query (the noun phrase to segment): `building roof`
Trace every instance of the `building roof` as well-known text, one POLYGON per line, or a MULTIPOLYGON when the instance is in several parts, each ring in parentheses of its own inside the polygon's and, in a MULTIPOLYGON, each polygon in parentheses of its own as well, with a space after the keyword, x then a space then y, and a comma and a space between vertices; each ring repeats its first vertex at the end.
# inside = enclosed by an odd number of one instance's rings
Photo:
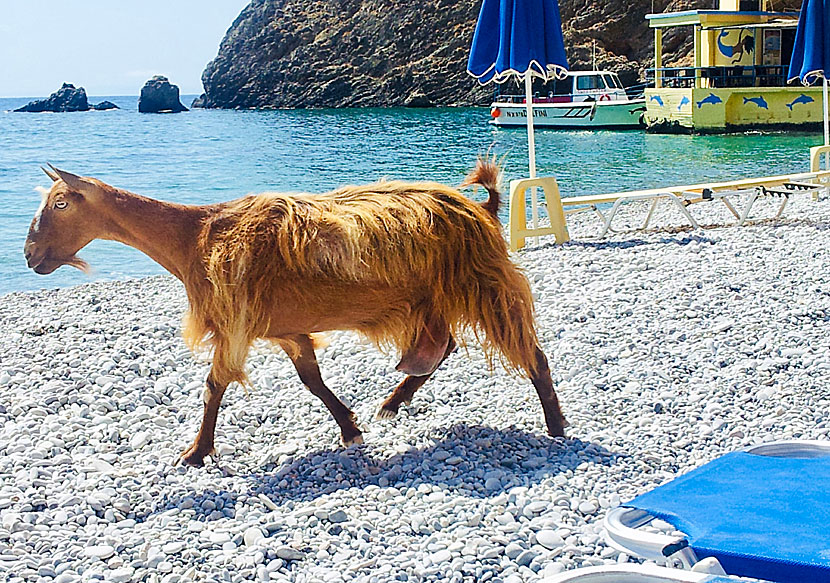
MULTIPOLYGON (((655 28, 696 25, 706 29, 717 28, 752 26, 764 25, 773 21, 781 23, 793 21, 793 26, 797 25, 798 13, 747 11, 695 10, 687 11, 645 15, 650 27, 655 28)), ((777 24, 778 28, 785 25, 777 24)))

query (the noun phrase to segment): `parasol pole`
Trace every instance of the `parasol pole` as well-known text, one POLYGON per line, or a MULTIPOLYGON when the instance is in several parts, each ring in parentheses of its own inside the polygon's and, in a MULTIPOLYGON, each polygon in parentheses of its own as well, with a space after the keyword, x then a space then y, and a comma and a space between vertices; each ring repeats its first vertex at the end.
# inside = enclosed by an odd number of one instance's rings
MULTIPOLYGON (((534 133, 534 125, 532 95, 532 83, 531 68, 529 67, 525 76, 525 89, 528 139, 529 159, 529 175, 531 179, 536 178, 535 144, 534 133)), ((534 229, 538 229, 538 212, 536 191, 535 187, 531 189, 532 205, 532 220, 534 229)))
MULTIPOLYGON (((823 111, 824 133, 824 145, 826 146, 830 145, 830 116, 828 116, 828 84, 827 77, 823 75, 823 111)), ((830 152, 825 152, 825 169, 830 171, 830 152)))

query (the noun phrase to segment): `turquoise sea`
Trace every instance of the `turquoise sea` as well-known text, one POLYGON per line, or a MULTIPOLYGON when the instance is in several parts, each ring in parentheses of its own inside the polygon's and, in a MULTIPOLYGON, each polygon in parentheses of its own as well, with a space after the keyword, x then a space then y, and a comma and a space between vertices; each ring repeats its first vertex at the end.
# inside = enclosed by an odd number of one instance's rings
MULTIPOLYGON (((79 254, 95 268, 92 278, 66 266, 49 276, 38 276, 27 269, 22 252, 27 229, 40 200, 34 188, 50 184, 38 166, 47 163, 152 197, 188 203, 215 202, 265 190, 321 192, 341 185, 387 178, 435 180, 457 185, 480 154, 489 151, 505 158, 506 179, 527 177, 527 135, 523 129, 499 130, 488 125, 488 110, 480 108, 247 111, 198 110, 170 115, 138 114, 136 97, 90 97, 92 103, 108 99, 124 109, 114 111, 51 114, 9 113, 31 99, 0 99, 0 294, 13 291, 70 286, 96 279, 130 278, 162 273, 163 269, 139 252, 116 243, 95 241, 79 254)), ((821 142, 818 133, 755 133, 715 136, 682 136, 648 135, 638 131, 580 131, 536 130, 538 174, 557 176, 564 196, 624 190, 808 170, 808 148, 821 142)), ((184 96, 182 102, 188 105, 194 96, 184 96)))

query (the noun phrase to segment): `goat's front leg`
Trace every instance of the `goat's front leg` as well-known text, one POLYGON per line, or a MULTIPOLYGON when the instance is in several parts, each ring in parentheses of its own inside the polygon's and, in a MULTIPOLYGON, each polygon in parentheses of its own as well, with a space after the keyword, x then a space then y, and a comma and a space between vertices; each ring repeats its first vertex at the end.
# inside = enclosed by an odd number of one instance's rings
MULTIPOLYGON (((400 383, 381 405, 376 415, 376 419, 393 419, 397 414, 401 404, 409 404, 413 398, 414 394, 434 373, 423 375, 409 375, 400 383)), ((456 343, 454 339, 450 334, 445 353, 441 359, 438 366, 456 349, 456 343)))
POLYGON ((328 387, 323 382, 314 350, 312 337, 305 335, 294 335, 290 337, 277 339, 293 363, 301 380, 312 394, 320 398, 331 413, 340 428, 342 443, 346 446, 363 443, 362 435, 355 422, 355 417, 352 411, 334 395, 328 387))
POLYGON ((204 458, 214 452, 214 436, 218 412, 227 385, 216 382, 212 371, 208 376, 204 396, 204 406, 202 423, 193 444, 181 454, 179 460, 188 465, 199 467, 204 466, 204 458))

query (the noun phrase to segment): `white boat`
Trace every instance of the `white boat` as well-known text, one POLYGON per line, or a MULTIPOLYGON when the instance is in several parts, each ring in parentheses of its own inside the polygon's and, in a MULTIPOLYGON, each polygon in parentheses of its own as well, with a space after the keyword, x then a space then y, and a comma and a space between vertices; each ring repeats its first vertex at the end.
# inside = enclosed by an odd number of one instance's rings
MULTIPOLYGON (((565 79, 552 81, 544 86, 543 90, 533 96, 534 127, 573 128, 643 128, 643 117, 646 110, 645 98, 629 98, 616 73, 608 71, 576 71, 568 73, 565 79)), ((491 123, 498 126, 526 126, 527 111, 525 95, 498 95, 491 105, 491 123)))

